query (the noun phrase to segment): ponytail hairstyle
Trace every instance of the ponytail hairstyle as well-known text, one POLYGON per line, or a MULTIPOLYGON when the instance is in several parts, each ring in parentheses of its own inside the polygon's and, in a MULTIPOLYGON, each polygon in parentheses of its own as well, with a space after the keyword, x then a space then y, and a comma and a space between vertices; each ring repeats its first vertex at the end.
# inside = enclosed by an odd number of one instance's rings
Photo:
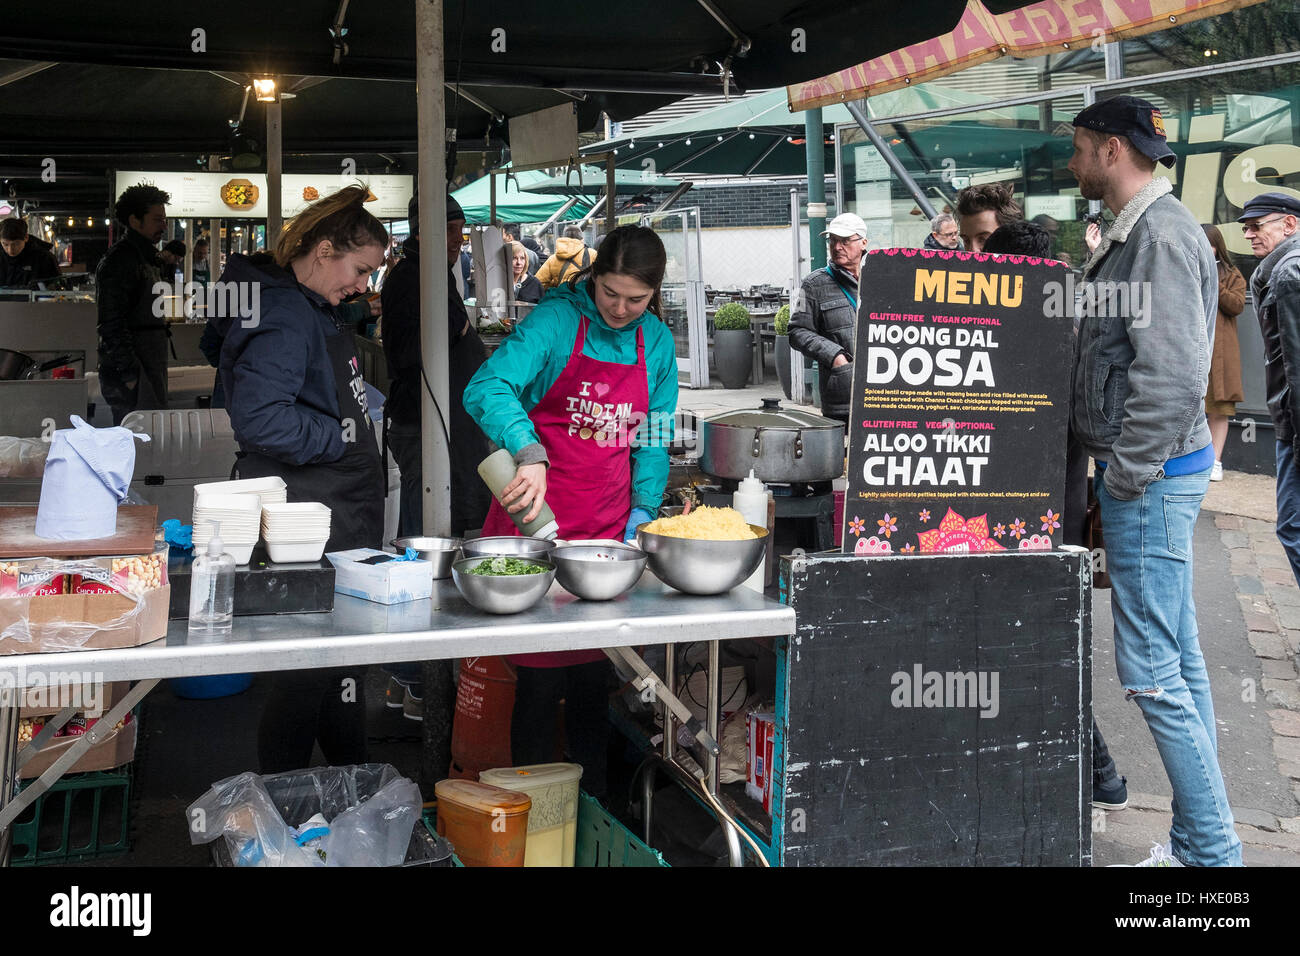
POLYGON ((626 275, 643 283, 653 290, 647 309, 657 317, 661 317, 661 287, 666 269, 666 252, 662 241, 652 229, 635 225, 624 225, 608 233, 600 243, 598 257, 586 268, 581 270, 567 281, 570 288, 589 274, 592 279, 609 274, 626 275))
POLYGON ((283 268, 289 268, 291 262, 308 254, 321 240, 329 240, 340 254, 377 243, 387 252, 390 238, 382 223, 364 208, 364 204, 371 194, 365 185, 359 183, 344 188, 311 204, 285 225, 275 249, 275 262, 283 268))

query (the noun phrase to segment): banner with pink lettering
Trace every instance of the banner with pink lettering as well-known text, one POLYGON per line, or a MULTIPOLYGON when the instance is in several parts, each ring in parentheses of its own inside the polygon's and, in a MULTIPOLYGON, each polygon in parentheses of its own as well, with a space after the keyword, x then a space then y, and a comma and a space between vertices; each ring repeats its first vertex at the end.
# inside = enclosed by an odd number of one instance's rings
POLYGON ((843 551, 858 554, 898 554, 1049 549, 1061 545, 1066 448, 1073 348, 1074 281, 1064 263, 1030 257, 893 248, 871 252, 863 262, 853 365, 843 551))
POLYGON ((1030 57, 1145 34, 1253 5, 1263 0, 1041 0, 997 16, 989 12, 979 0, 968 0, 965 12, 951 32, 814 80, 787 87, 791 112, 853 100, 919 83, 1003 56, 1030 57))

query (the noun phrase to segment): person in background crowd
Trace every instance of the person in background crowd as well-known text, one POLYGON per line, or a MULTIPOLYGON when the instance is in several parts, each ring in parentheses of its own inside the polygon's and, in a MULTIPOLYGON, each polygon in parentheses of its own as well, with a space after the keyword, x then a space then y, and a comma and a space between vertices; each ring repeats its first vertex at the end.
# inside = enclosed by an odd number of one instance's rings
POLYGON ((1095 489, 1106 534, 1106 568, 1111 580, 1116 668, 1125 693, 1143 711, 1174 793, 1169 844, 1157 845, 1142 866, 1240 866, 1241 848, 1220 767, 1210 682, 1200 646, 1193 592, 1193 532, 1215 457, 1203 406, 1218 299, 1218 278, 1213 251, 1195 218, 1173 195, 1170 180, 1154 175, 1157 161, 1171 167, 1177 159, 1167 143, 1160 111, 1148 101, 1123 94, 1087 107, 1074 118, 1073 153, 1067 165, 1086 200, 1100 200, 1116 218, 1085 265, 1074 376, 1073 428, 1084 448, 1097 462, 1095 489), (1113 290, 1132 289, 1126 304, 1113 290))
POLYGON ((790 348, 819 362, 819 386, 822 415, 848 423, 860 269, 867 246, 866 222, 853 213, 843 213, 833 219, 822 234, 827 240, 831 264, 804 277, 792 308, 789 329, 790 348))
MULTIPOLYGON (((1088 456, 1067 426, 1065 493, 1062 509, 1062 544, 1085 547, 1088 503, 1088 456)), ((1098 809, 1121 810, 1128 806, 1127 779, 1120 775, 1095 718, 1092 725, 1092 764, 1093 776, 1092 805, 1098 809)), ((986 239, 983 250, 987 254, 1006 254, 1051 259, 1054 239, 1046 229, 1034 222, 1021 220, 1001 226, 986 239)))
POLYGON ((936 216, 931 223, 931 231, 926 237, 923 244, 923 248, 938 250, 955 250, 963 248, 956 219, 951 213, 945 212, 936 216))
POLYGON ((155 286, 160 280, 157 244, 166 231, 166 207, 171 195, 153 185, 139 184, 125 189, 115 204, 115 217, 125 228, 122 237, 108 251, 96 269, 100 389, 112 412, 114 425, 120 425, 125 414, 136 409, 166 409, 168 337, 166 322, 154 314, 155 286))
POLYGON ((515 301, 521 302, 536 303, 540 301, 544 291, 538 279, 528 272, 528 250, 518 241, 509 243, 513 271, 512 276, 515 301))
MULTIPOLYGON (((632 540, 638 525, 650 521, 659 510, 668 476, 672 421, 678 398, 678 375, 672 334, 657 316, 667 256, 662 242, 652 229, 628 225, 608 233, 601 258, 549 294, 513 332, 474 377, 465 393, 465 405, 493 442, 513 455, 518 473, 492 505, 484 530, 485 535, 518 535, 507 509, 527 522, 539 516, 544 502, 553 510, 561 538, 632 540), (597 394, 607 417, 574 416, 582 395, 597 394)), ((607 712, 612 667, 600 650, 512 656, 519 674, 511 730, 512 756, 516 766, 550 761, 554 751, 557 710, 563 697, 567 747, 573 760, 583 766, 583 788, 599 799, 605 797, 609 722, 607 712)))
POLYGON ((506 242, 515 242, 523 245, 526 255, 526 274, 535 275, 544 259, 541 255, 540 250, 535 241, 530 238, 526 240, 521 239, 521 231, 519 225, 515 223, 509 223, 502 227, 503 236, 506 242))
POLYGON ((1275 427, 1277 534, 1287 554, 1295 578, 1300 584, 1300 200, 1286 194, 1271 191, 1248 200, 1238 221, 1255 257, 1261 260, 1251 277, 1251 287, 1264 342, 1266 392, 1269 411, 1275 427))
POLYGON ((171 240, 164 245, 158 254, 162 281, 172 284, 175 280, 177 273, 183 271, 183 264, 187 251, 186 244, 180 240, 171 240))
POLYGON ((208 260, 209 243, 207 239, 201 238, 195 242, 192 266, 192 278, 194 282, 206 285, 210 280, 210 268, 208 260))
POLYGON ((1237 317, 1245 307, 1246 284, 1243 276, 1233 263, 1221 232, 1214 225, 1204 225, 1203 229, 1214 251, 1219 278, 1218 310, 1205 406, 1215 452, 1215 461, 1210 477, 1210 481, 1221 481, 1223 477, 1222 456, 1228 433, 1229 419, 1236 413, 1236 403, 1243 400, 1240 353, 1236 324, 1237 317))
POLYGON ((30 235, 25 220, 18 218, 7 218, 0 222, 0 288, 28 288, 42 281, 58 277, 60 272, 57 260, 52 251, 52 244, 30 235))
MULTIPOLYGON (((278 476, 285 481, 289 502, 319 501, 332 510, 327 552, 382 547, 385 480, 352 329, 336 310, 343 298, 365 290, 368 277, 382 259, 389 240, 383 224, 363 208, 369 190, 357 184, 314 202, 285 226, 273 257, 232 255, 221 282, 259 282, 259 314, 256 323, 225 316, 220 371, 239 453, 236 464, 238 478, 278 476)), ((262 774, 309 767, 315 742, 333 766, 366 763, 365 667, 342 667, 278 673, 258 726, 258 750, 262 774)))
POLYGON ((566 226, 563 237, 557 240, 555 253, 537 270, 536 277, 543 287, 547 289, 557 288, 571 271, 578 272, 586 270, 597 258, 596 252, 585 245, 581 229, 576 226, 566 226))
POLYGON ((981 252, 986 239, 1001 226, 1024 219, 1021 207, 1015 202, 1011 189, 1003 183, 991 183, 967 187, 957 194, 957 210, 960 236, 967 252, 981 252))

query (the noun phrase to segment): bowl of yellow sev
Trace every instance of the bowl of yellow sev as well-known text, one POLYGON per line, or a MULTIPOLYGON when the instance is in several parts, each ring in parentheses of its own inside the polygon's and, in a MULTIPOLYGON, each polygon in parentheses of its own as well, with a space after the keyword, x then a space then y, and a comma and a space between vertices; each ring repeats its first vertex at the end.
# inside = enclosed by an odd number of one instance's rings
POLYGON ((735 509, 703 506, 681 515, 657 519, 639 526, 636 533, 637 544, 648 556, 648 566, 659 579, 673 588, 688 594, 713 595, 724 593, 739 585, 749 577, 764 559, 768 529, 747 523, 735 509))

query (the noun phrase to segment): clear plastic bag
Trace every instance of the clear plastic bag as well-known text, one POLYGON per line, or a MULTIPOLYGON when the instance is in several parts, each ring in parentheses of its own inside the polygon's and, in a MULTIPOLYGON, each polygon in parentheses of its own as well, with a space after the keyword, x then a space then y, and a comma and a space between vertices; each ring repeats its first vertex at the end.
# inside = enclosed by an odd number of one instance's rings
POLYGON ((263 776, 247 772, 219 782, 187 809, 192 844, 224 838, 235 866, 396 866, 403 863, 422 806, 419 788, 388 764, 367 764, 342 767, 327 767, 263 776), (329 822, 329 833, 309 847, 297 846, 294 829, 319 814, 329 822))
POLYGON ((0 436, 0 478, 42 478, 50 442, 35 438, 24 438, 8 436, 0 436))

